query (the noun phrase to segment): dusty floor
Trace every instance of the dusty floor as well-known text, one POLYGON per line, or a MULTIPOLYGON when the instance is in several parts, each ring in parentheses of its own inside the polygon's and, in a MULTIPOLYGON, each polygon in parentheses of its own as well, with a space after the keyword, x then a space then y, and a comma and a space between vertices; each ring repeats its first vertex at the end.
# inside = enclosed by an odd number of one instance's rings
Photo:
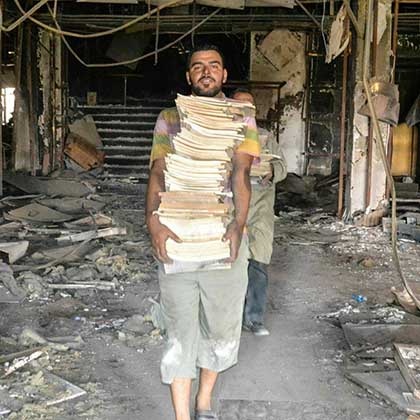
MULTIPOLYGON (((276 225, 276 244, 270 271, 270 287, 267 326, 272 331, 269 337, 257 338, 245 332, 243 336, 239 364, 221 376, 216 391, 217 403, 222 420, 267 420, 406 419, 406 415, 378 400, 344 378, 341 354, 347 347, 341 329, 317 317, 323 314, 338 310, 350 301, 353 306, 366 304, 352 301, 352 293, 364 295, 369 304, 384 303, 390 298, 389 287, 394 284, 398 285, 391 262, 388 241, 379 229, 362 229, 340 224, 331 218, 309 224, 301 213, 282 214, 276 225)), ((128 237, 112 247, 115 255, 124 251, 129 264, 120 276, 118 289, 112 292, 102 291, 56 293, 53 298, 32 300, 19 304, 0 304, 0 354, 8 353, 8 339, 18 337, 24 327, 32 327, 45 336, 67 336, 80 334, 85 342, 78 350, 52 351, 38 364, 88 391, 86 397, 49 408, 38 404, 29 387, 24 398, 14 400, 15 412, 8 416, 12 419, 42 419, 159 420, 172 418, 168 388, 160 383, 158 366, 163 340, 150 322, 151 298, 158 298, 158 288, 153 261, 145 234, 141 198, 131 196, 113 196, 110 206, 114 216, 131 225, 128 237), (132 315, 144 315, 143 321, 130 330, 126 319, 138 319, 132 315)), ((413 278, 418 272, 419 247, 414 244, 402 244, 403 265, 413 278)), ((15 378, 0 381, 0 401, 11 401, 5 397, 12 392, 15 378)), ((14 374, 20 379, 29 373, 24 370, 14 374)))

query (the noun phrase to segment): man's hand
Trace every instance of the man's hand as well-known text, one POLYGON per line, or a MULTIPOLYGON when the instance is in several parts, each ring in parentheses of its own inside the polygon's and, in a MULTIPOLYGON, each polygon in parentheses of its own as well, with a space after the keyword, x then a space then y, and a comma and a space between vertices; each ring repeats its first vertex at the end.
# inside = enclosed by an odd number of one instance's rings
POLYGON ((230 241, 230 258, 226 261, 232 263, 236 260, 238 256, 242 238, 243 232, 243 225, 241 228, 236 221, 232 221, 227 228, 227 230, 223 238, 223 241, 230 241))
POLYGON ((266 175, 264 177, 261 181, 261 185, 265 187, 268 186, 273 178, 274 174, 274 169, 272 164, 270 164, 270 172, 266 175))
POLYGON ((180 238, 172 231, 166 226, 160 223, 159 219, 157 215, 151 215, 147 220, 147 224, 149 232, 151 237, 154 254, 158 260, 164 263, 168 264, 172 262, 167 253, 166 246, 166 242, 168 238, 170 238, 177 242, 181 242, 180 238))

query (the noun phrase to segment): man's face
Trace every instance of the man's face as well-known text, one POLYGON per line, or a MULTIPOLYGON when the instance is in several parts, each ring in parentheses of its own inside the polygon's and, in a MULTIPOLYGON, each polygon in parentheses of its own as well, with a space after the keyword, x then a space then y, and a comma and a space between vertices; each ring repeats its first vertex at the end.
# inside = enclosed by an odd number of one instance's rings
POLYGON ((238 92, 233 95, 233 99, 238 100, 242 102, 249 102, 254 105, 255 105, 255 102, 253 97, 252 94, 244 92, 238 92))
POLYGON ((227 72, 224 68, 222 58, 218 52, 213 50, 195 52, 192 56, 190 66, 186 74, 187 81, 191 85, 192 93, 198 96, 214 97, 221 94, 222 86, 227 80, 227 72))

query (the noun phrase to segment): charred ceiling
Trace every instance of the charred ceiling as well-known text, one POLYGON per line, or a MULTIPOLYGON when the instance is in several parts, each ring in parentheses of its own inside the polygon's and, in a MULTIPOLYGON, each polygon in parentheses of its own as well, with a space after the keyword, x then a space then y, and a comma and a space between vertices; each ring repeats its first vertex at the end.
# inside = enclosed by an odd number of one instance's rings
MULTIPOLYGON (((67 0, 66 1, 50 2, 52 13, 48 12, 46 4, 33 14, 33 18, 44 24, 56 29, 52 15, 56 17, 58 23, 63 30, 76 31, 82 34, 92 34, 117 27, 143 15, 148 16, 126 30, 133 32, 138 31, 155 31, 158 25, 160 33, 172 33, 177 34, 187 31, 213 13, 216 8, 188 2, 192 4, 175 7, 163 7, 159 13, 154 12, 155 7, 142 2, 135 4, 123 4, 79 2, 67 0)), ((291 0, 264 2, 273 4, 277 3, 280 7, 246 7, 242 10, 223 8, 210 19, 196 29, 196 33, 236 33, 269 30, 283 28, 295 30, 310 30, 317 27, 316 22, 323 22, 328 29, 332 17, 341 5, 341 1, 303 0, 295 3, 291 0)), ((399 32, 408 33, 417 33, 420 23, 420 5, 418 0, 404 0, 399 3, 398 24, 399 32)), ((17 19, 36 2, 25 2, 17 0, 7 2, 4 13, 6 26, 17 19)), ((238 2, 233 1, 217 2, 212 2, 216 6, 220 3, 237 8, 238 2)), ((160 7, 164 4, 177 2, 159 1, 160 7)), ((352 6, 357 10, 357 2, 353 2, 352 6)), ((260 2, 253 1, 253 5, 260 2)))

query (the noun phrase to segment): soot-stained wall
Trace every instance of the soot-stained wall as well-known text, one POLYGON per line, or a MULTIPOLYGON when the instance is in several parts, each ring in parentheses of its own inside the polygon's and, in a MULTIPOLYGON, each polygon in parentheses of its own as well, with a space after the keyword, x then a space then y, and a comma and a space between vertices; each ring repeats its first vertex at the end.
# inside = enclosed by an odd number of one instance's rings
MULTIPOLYGON (((292 32, 288 30, 276 30, 269 33, 251 32, 250 79, 257 81, 285 81, 286 85, 282 88, 280 109, 281 127, 279 141, 287 161, 288 171, 300 175, 304 175, 305 125, 303 118, 304 94, 304 86, 306 78, 305 47, 306 35, 300 32, 292 32)), ((256 89, 254 91, 257 107, 257 118, 265 118, 270 108, 275 109, 277 100, 277 93, 275 89, 271 91, 256 89)))

